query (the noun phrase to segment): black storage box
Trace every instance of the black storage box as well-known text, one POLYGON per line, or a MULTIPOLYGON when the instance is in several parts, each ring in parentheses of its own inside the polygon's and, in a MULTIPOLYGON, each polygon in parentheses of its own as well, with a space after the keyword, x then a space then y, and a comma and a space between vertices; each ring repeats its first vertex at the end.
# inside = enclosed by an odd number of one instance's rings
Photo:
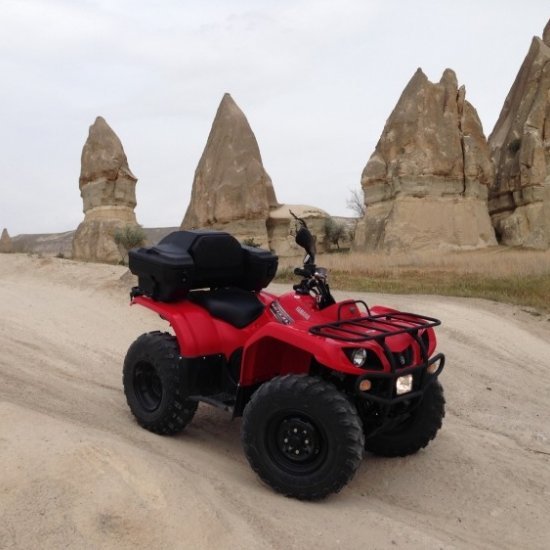
POLYGON ((129 254, 129 265, 131 272, 138 276, 138 284, 140 291, 156 300, 169 302, 185 298, 190 290, 204 288, 236 287, 248 290, 259 291, 270 283, 277 270, 277 257, 266 250, 243 246, 230 234, 223 232, 200 230, 173 232, 164 238, 155 246, 131 250, 129 254))
POLYGON ((244 289, 258 291, 268 286, 276 274, 278 265, 278 257, 269 251, 264 249, 251 247, 242 245, 244 260, 244 274, 240 285, 235 285, 244 289))
POLYGON ((138 286, 141 292, 156 300, 169 302, 182 299, 186 296, 192 285, 194 269, 194 263, 189 253, 181 250, 163 250, 156 247, 135 249, 129 252, 129 270, 138 277, 138 286))

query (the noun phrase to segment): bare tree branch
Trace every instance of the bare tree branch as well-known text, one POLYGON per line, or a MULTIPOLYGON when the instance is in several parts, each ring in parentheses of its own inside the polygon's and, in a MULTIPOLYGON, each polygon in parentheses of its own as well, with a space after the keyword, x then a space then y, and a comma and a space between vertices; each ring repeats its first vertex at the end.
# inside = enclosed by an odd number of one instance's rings
POLYGON ((346 201, 346 207, 351 210, 359 217, 364 217, 366 210, 363 193, 362 189, 351 189, 349 198, 346 201))

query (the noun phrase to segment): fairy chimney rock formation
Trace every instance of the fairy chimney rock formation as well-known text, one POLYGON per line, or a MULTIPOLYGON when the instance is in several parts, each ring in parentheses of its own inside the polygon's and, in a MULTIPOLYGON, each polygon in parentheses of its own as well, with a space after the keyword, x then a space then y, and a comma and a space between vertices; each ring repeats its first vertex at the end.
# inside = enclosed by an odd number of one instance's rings
POLYGON ((550 20, 549 20, 546 25, 543 31, 543 34, 542 39, 545 45, 550 46, 550 20))
POLYGON ((271 209, 278 206, 272 182, 263 165, 259 147, 253 132, 244 114, 234 101, 226 92, 219 106, 204 150, 195 172, 191 198, 182 225, 182 229, 199 228, 208 228, 229 231, 241 240, 252 239, 263 246, 269 245, 266 224, 271 209))
POLYGON ((472 105, 465 99, 465 87, 458 88, 456 74, 447 68, 438 83, 431 83, 419 68, 409 82, 388 119, 380 139, 362 174, 361 182, 365 196, 366 214, 357 226, 355 247, 370 250, 407 250, 413 248, 443 247, 452 248, 475 248, 496 244, 487 208, 488 187, 493 177, 493 169, 489 150, 478 115, 472 105))
POLYGON ((518 245, 535 248, 546 249, 550 247, 550 20, 543 31, 543 38, 534 37, 526 57, 509 92, 489 141, 496 170, 495 185, 490 189, 489 208, 499 241, 506 245, 518 245))
POLYGON ((6 228, 4 228, 1 235, 0 240, 0 253, 8 253, 12 252, 12 242, 8 232, 6 228))
POLYGON ((128 225, 137 225, 134 209, 136 205, 135 188, 137 178, 132 174, 121 141, 102 117, 98 117, 89 130, 89 135, 82 151, 79 186, 83 202, 84 220, 79 226, 73 239, 72 252, 74 259, 115 263, 121 260, 121 254, 113 238, 116 229, 128 225))

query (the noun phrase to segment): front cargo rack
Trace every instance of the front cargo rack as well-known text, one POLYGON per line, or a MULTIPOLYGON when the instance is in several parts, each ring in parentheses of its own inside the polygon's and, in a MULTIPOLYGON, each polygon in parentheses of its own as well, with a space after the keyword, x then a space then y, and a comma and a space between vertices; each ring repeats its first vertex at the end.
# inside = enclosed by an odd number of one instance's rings
POLYGON ((348 319, 314 326, 309 329, 310 333, 316 335, 348 342, 363 342, 375 340, 383 340, 388 337, 406 333, 411 334, 416 333, 420 330, 439 326, 442 322, 437 319, 412 313, 402 312, 392 312, 365 316, 353 319, 348 319))

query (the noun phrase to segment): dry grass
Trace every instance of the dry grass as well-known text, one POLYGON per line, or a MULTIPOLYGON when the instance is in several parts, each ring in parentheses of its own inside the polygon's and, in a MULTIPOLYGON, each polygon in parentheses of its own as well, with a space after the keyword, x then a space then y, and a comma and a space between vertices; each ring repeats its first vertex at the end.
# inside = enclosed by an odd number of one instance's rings
MULTIPOLYGON (((455 252, 414 252, 403 254, 372 254, 354 253, 319 255, 316 263, 329 269, 332 288, 376 292, 434 294, 483 298, 531 307, 543 312, 550 312, 550 251, 537 251, 500 247, 483 250, 455 252)), ((292 274, 292 267, 298 263, 283 259, 278 277, 279 281, 289 281, 297 279, 292 274)))

